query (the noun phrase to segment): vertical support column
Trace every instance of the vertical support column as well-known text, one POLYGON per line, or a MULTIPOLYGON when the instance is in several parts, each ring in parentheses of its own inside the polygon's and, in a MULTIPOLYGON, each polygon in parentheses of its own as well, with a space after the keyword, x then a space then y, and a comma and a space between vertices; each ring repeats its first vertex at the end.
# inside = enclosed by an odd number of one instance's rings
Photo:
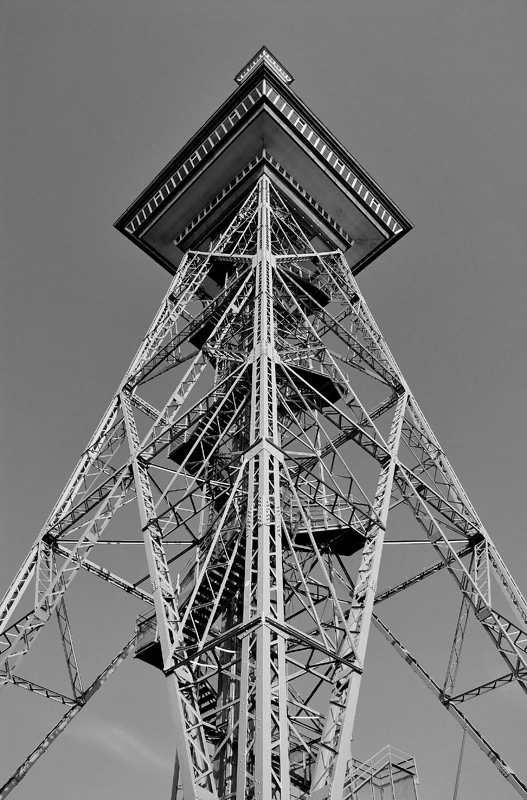
MULTIPOLYGON (((176 599, 162 538, 155 516, 154 504, 147 469, 137 456, 140 442, 129 397, 123 390, 121 399, 130 449, 133 456, 132 464, 147 560, 150 574, 162 653, 165 661, 169 659, 177 642, 179 617, 176 599)), ((210 755, 197 702, 192 687, 193 682, 188 667, 180 667, 167 678, 173 715, 179 768, 185 800, 212 800, 217 797, 210 755)))
POLYGON ((64 598, 63 596, 56 608, 56 612, 59 630, 61 638, 73 695, 77 699, 81 698, 83 694, 83 688, 79 668, 73 643, 70 625, 64 598))
POLYGON ((281 540, 280 495, 280 470, 282 458, 276 447, 278 437, 276 375, 273 304, 273 277, 274 259, 271 251, 269 179, 263 175, 259 181, 258 247, 254 262, 256 289, 255 293, 250 444, 248 455, 248 491, 246 573, 244 603, 244 623, 254 621, 255 625, 243 640, 242 657, 239 754, 238 765, 238 800, 248 798, 288 800, 289 795, 289 779, 285 653, 284 638, 267 624, 267 620, 284 621, 281 540))
POLYGON ((23 596, 26 589, 33 577, 38 564, 39 554, 39 542, 37 541, 30 550, 28 554, 0 604, 0 634, 3 632, 23 596))
MULTIPOLYGON (((448 663, 443 688, 443 696, 448 697, 453 693, 456 679, 466 630, 471 606, 470 599, 467 593, 469 584, 467 577, 463 575, 461 585, 462 597, 459 614, 448 663)), ((471 573, 474 567, 474 554, 469 569, 471 573)))
MULTIPOLYGON (((405 392, 399 399, 395 413, 388 443, 391 457, 381 470, 376 493, 374 507, 379 519, 379 523, 364 546, 362 557, 348 621, 348 627, 353 636, 354 647, 361 666, 365 657, 381 560, 385 532, 395 471, 397 467, 397 456, 408 396, 405 392)), ((341 800, 349 761, 351 757, 351 741, 361 681, 361 675, 342 664, 338 668, 334 677, 334 685, 321 741, 311 789, 311 797, 317 800, 328 797, 332 800, 341 800)))
MULTIPOLYGON (((0 639, 0 689, 3 688, 34 641, 50 617, 85 560, 101 536, 116 510, 125 500, 130 485, 129 470, 124 469, 113 478, 114 483, 113 487, 100 506, 90 524, 85 527, 81 536, 62 565, 60 572, 49 581, 47 591, 43 593, 39 602, 33 609, 9 629, 5 629, 0 639)), ((46 573, 49 578, 49 571, 46 567, 46 573)))

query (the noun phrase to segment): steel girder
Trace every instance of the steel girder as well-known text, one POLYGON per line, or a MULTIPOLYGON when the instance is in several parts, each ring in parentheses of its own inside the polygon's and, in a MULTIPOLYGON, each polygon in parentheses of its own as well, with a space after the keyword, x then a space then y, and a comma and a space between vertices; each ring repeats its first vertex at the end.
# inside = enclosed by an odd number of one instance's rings
MULTIPOLYGON (((370 312, 341 251, 314 249, 306 224, 287 203, 265 169, 256 185, 207 249, 188 251, 140 348, 58 502, 0 606, 0 681, 72 706, 64 721, 74 716, 102 681, 83 691, 64 598, 80 569, 145 602, 149 610, 138 628, 138 655, 162 668, 168 683, 176 735, 177 765, 173 791, 188 800, 304 798, 341 800, 349 784, 353 728, 371 623, 377 627, 523 796, 523 784, 459 710, 460 703, 515 680, 525 691, 527 670, 527 605, 465 493, 407 385, 370 312), (442 571, 449 572, 460 593, 461 606, 444 681, 433 680, 373 612, 373 606, 442 571), (377 591, 385 540, 401 508, 440 560, 382 592, 377 591), (73 697, 20 677, 17 668, 53 613, 57 613, 73 697), (459 693, 455 684, 469 616, 480 622, 509 672, 459 693), (101 551, 142 542, 138 574, 122 576, 88 558, 94 548, 101 551), (123 508, 133 502, 140 512, 136 539, 109 533, 123 508), (518 620, 509 617, 490 589, 494 583, 518 620), (148 627, 157 632, 148 644, 141 645, 148 627)), ((37 759, 32 755, 2 790, 5 797, 37 759)), ((34 752, 41 755, 68 723, 60 722, 34 752)))

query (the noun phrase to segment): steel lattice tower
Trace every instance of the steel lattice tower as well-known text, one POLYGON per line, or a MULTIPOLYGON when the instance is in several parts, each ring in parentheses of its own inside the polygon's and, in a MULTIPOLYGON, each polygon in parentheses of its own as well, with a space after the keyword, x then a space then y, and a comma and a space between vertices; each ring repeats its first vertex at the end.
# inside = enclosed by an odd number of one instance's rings
POLYGON ((0 612, 3 683, 25 688, 69 706, 65 716, 0 791, 4 798, 130 652, 164 672, 170 696, 177 752, 173 793, 188 800, 350 798, 352 732, 370 629, 376 627, 524 799, 527 788, 464 714, 463 702, 514 681, 527 690, 527 604, 483 526, 406 383, 361 294, 355 275, 411 228, 409 221, 291 90, 292 77, 264 47, 237 77, 238 88, 115 225, 174 276, 164 301, 108 409, 52 513, 3 600, 0 612), (134 636, 86 690, 82 685, 65 604, 66 591, 82 569, 147 605, 134 636), (458 589, 460 606, 445 678, 433 679, 373 611, 376 605, 440 572, 458 589), (21 676, 19 664, 50 618, 56 615, 72 686, 63 694, 21 676), (90 560, 102 541, 119 548, 128 542, 111 527, 130 500, 138 506, 140 522, 132 536, 143 537, 151 587, 90 560), (476 620, 505 664, 498 677, 460 692, 455 684, 469 616, 476 620), (384 544, 394 529, 394 542, 423 541, 436 556, 427 568, 379 593, 377 586, 384 544), (402 509, 415 530, 390 525, 402 509))

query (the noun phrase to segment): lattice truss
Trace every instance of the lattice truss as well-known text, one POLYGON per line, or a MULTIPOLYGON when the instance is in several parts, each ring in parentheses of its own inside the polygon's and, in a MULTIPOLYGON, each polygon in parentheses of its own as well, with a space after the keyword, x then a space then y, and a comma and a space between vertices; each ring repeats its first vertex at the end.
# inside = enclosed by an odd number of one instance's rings
POLYGON ((370 626, 375 625, 524 798, 527 788, 466 718, 462 703, 511 681, 527 688, 527 605, 483 527, 409 389, 367 307, 341 251, 315 251, 302 219, 291 208, 265 173, 208 249, 185 254, 159 311, 110 406, 47 523, 3 601, 1 611, 2 682, 42 694, 69 707, 65 716, 5 785, 0 796, 4 798, 134 646, 132 639, 87 690, 82 685, 65 604, 66 592, 79 570, 86 570, 148 605, 138 634, 138 648, 167 675, 176 736, 177 781, 186 800, 217 798, 345 797, 354 718, 370 626), (374 606, 443 570, 461 601, 445 678, 432 678, 372 610, 374 606), (62 694, 23 678, 19 664, 53 614, 58 621, 72 687, 62 694), (505 664, 496 678, 460 693, 455 684, 469 615, 478 622, 505 664), (428 568, 380 593, 377 588, 383 545, 393 523, 400 539, 427 542, 428 568), (127 546, 121 535, 112 538, 112 525, 129 502, 138 505, 144 548, 133 574, 118 575, 92 560, 96 553, 127 546))

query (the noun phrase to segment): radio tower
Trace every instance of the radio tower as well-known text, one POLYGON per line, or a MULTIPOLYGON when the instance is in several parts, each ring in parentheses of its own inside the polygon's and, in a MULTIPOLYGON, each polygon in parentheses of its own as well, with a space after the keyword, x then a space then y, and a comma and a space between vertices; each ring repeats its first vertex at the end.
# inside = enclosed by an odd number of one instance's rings
POLYGON ((355 276, 411 228, 409 221, 290 88, 292 77, 264 47, 236 77, 237 89, 115 224, 117 228, 174 276, 164 301, 101 422, 52 513, 3 600, 0 611, 1 683, 35 692, 68 707, 64 717, 0 790, 0 799, 8 794, 130 652, 163 671, 169 692, 177 754, 172 796, 188 800, 355 799, 352 736, 370 629, 374 626, 524 799, 527 787, 464 714, 464 702, 512 682, 527 691, 527 604, 485 530, 406 383, 361 294, 355 276), (137 633, 87 689, 82 685, 65 603, 70 584, 81 570, 127 593, 138 617, 137 633), (449 595, 458 590, 459 612, 452 621, 452 645, 445 654, 446 675, 433 678, 380 619, 373 607, 441 572, 449 595), (57 616, 70 682, 62 693, 24 677, 22 661, 51 617, 57 616), (456 680, 469 617, 505 664, 490 680, 460 690, 456 680), (399 583, 377 590, 380 566, 409 542, 422 544, 429 565, 399 583), (139 507, 135 529, 117 522, 129 501, 139 507), (123 569, 106 569, 95 555, 112 550, 123 569))

